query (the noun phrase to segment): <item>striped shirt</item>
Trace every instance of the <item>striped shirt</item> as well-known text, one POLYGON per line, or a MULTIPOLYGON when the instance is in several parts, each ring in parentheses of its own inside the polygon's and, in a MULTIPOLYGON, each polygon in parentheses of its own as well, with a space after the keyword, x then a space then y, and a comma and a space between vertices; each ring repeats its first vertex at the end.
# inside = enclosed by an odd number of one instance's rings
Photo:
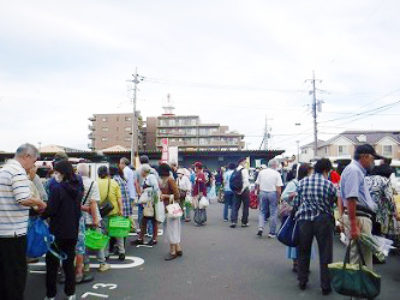
POLYGON ((31 197, 30 186, 30 182, 25 171, 19 162, 15 160, 9 160, 0 171, 0 237, 10 237, 18 235, 25 235, 27 231, 28 220, 29 216, 29 207, 21 205, 20 202, 31 197))

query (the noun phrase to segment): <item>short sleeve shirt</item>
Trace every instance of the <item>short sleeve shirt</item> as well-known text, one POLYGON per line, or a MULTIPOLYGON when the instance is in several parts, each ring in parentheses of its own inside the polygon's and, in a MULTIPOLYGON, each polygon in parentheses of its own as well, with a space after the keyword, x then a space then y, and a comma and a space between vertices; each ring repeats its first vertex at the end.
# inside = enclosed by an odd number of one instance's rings
POLYGON ((21 201, 29 199, 31 197, 30 182, 25 171, 20 163, 15 160, 9 160, 0 171, 0 237, 11 237, 17 235, 25 235, 27 231, 29 212, 29 207, 21 205, 21 201))
POLYGON ((139 179, 138 178, 136 171, 131 170, 129 167, 125 167, 123 171, 124 175, 124 177, 126 180, 129 196, 131 199, 135 199, 137 195, 135 186, 135 182, 139 179))
POLYGON ((353 160, 344 170, 341 177, 340 186, 341 197, 342 197, 345 207, 347 207, 347 198, 357 198, 357 204, 374 212, 376 211, 377 207, 371 197, 368 186, 365 179, 366 171, 358 162, 353 160))
POLYGON ((281 175, 275 170, 268 168, 259 172, 256 182, 260 187, 260 190, 266 192, 276 192, 276 187, 282 187, 283 185, 281 175))

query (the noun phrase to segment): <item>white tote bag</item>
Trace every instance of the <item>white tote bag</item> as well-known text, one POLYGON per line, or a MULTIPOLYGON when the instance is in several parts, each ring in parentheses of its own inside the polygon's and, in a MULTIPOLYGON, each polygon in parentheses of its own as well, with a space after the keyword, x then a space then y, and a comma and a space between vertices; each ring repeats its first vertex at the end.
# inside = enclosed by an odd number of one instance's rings
POLYGON ((160 193, 158 192, 156 192, 155 196, 154 194, 155 210, 155 218, 157 222, 163 223, 165 220, 165 208, 164 203, 160 198, 160 193))
POLYGON ((199 202, 199 208, 202 209, 203 209, 209 206, 209 202, 207 198, 203 196, 202 196, 201 200, 199 202))
POLYGON ((138 201, 138 204, 145 204, 151 200, 152 200, 151 196, 152 192, 152 188, 148 188, 144 189, 138 201))
POLYGON ((172 203, 166 206, 167 213, 167 217, 172 219, 179 218, 183 216, 183 212, 179 204, 173 201, 172 203))

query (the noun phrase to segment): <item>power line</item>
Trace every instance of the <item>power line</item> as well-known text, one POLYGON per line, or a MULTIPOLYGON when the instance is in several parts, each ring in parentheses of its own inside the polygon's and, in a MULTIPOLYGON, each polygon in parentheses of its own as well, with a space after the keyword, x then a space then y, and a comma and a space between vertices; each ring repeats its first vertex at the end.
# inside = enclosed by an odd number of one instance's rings
POLYGON ((306 90, 286 89, 267 88, 261 87, 252 86, 236 85, 228 85, 209 83, 199 82, 179 81, 160 79, 158 78, 146 77, 146 82, 156 84, 167 84, 184 86, 198 88, 210 89, 231 90, 235 90, 258 91, 264 91, 282 93, 306 93, 306 90))
POLYGON ((400 103, 400 100, 393 102, 379 107, 367 110, 363 112, 353 114, 349 116, 341 117, 323 121, 319 122, 321 123, 325 123, 338 121, 339 120, 350 119, 354 117, 356 117, 367 114, 371 115, 375 115, 375 112, 380 110, 384 111, 391 108, 396 105, 400 103))

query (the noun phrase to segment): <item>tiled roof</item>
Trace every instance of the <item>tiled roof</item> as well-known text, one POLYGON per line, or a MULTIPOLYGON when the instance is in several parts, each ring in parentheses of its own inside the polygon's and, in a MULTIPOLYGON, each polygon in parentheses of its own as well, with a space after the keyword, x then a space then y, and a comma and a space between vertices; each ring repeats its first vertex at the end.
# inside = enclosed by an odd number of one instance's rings
POLYGON ((377 144, 379 141, 385 137, 389 137, 396 141, 396 142, 400 144, 400 131, 383 131, 378 130, 374 131, 353 130, 345 131, 334 137, 326 141, 323 145, 319 146, 320 147, 331 144, 332 142, 340 137, 344 137, 348 139, 355 144, 363 144, 367 143, 373 145, 377 144), (361 141, 357 138, 361 136, 362 135, 364 135, 366 139, 365 141, 361 141))

